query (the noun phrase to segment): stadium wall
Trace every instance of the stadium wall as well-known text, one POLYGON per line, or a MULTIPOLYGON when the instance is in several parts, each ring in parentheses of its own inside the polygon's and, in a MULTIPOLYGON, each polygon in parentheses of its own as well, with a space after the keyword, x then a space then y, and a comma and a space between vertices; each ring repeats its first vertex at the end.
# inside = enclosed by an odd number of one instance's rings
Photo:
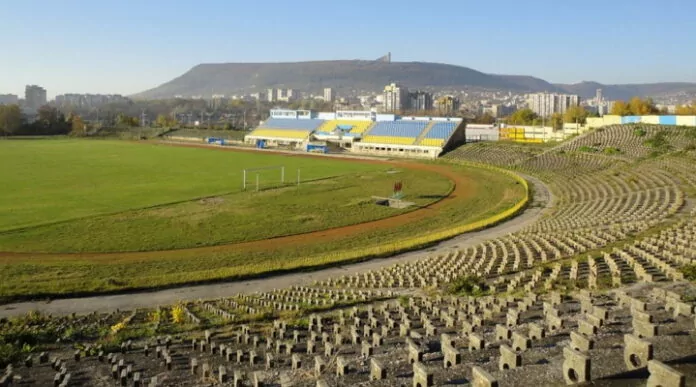
POLYGON ((406 157, 411 158, 436 159, 442 151, 442 148, 436 147, 431 147, 415 145, 399 145, 391 144, 371 143, 357 142, 352 145, 351 150, 356 153, 371 154, 381 156, 406 157))
POLYGON ((606 115, 602 117, 593 117, 587 119, 587 127, 592 128, 598 128, 604 126, 623 124, 633 124, 638 123, 658 125, 687 126, 696 126, 696 116, 677 116, 673 115, 659 116, 655 115, 641 116, 628 116, 606 115))
POLYGON ((519 126, 502 126, 500 129, 500 140, 510 141, 522 143, 540 143, 562 139, 563 139, 565 134, 564 131, 556 131, 551 127, 519 126))
POLYGON ((696 126, 696 116, 676 116, 676 125, 681 126, 696 126))
POLYGON ((467 124, 465 130, 466 142, 493 141, 497 141, 500 139, 499 132, 498 128, 494 125, 472 124, 467 124))

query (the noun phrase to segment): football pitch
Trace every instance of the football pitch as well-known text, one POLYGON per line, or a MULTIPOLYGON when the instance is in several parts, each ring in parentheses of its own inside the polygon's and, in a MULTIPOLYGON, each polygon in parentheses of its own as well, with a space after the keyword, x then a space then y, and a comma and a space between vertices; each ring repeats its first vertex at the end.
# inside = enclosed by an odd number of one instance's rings
POLYGON ((352 160, 261 152, 243 152, 204 147, 182 147, 163 144, 100 140, 55 139, 47 140, 0 140, 0 178, 5 188, 0 193, 0 275, 5 279, 0 286, 0 299, 36 297, 107 292, 247 277, 338 263, 393 252, 419 236, 486 219, 513 207, 525 195, 525 189, 509 176, 485 169, 437 163, 352 160), (371 196, 389 196, 396 181, 402 182, 406 200, 416 204, 401 210, 374 204, 371 196), (259 170, 259 192, 255 189, 256 172, 249 172, 247 190, 242 190, 243 169, 285 166, 285 184, 281 184, 279 169, 259 170))
POLYGON ((409 192, 409 199, 419 205, 426 205, 451 190, 451 183, 443 176, 387 166, 322 158, 309 158, 250 152, 218 152, 204 149, 138 144, 114 141, 47 140, 42 141, 12 141, 0 142, 0 162, 9 168, 3 168, 0 178, 8 188, 0 194, 0 247, 1 251, 67 252, 164 250, 250 241, 337 227, 374 220, 398 214, 399 210, 373 205, 371 195, 389 196, 394 180, 403 181, 409 192), (285 185, 281 184, 280 168, 248 172, 247 190, 243 192, 243 169, 285 166, 285 185), (256 191, 257 174, 260 191, 256 191))

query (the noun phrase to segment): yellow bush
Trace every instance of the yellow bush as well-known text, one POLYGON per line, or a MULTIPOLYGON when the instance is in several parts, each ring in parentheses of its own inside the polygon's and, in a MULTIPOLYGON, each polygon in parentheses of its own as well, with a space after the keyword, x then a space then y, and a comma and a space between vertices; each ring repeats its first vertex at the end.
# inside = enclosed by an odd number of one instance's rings
POLYGON ((124 322, 120 322, 112 326, 111 327, 111 333, 115 335, 116 334, 127 326, 126 325, 124 322))
POLYGON ((162 310, 158 308, 154 311, 149 313, 148 316, 148 318, 149 322, 154 323, 158 323, 161 321, 162 315, 162 310))
POLYGON ((180 303, 173 306, 172 309, 171 313, 172 317, 172 321, 176 324, 181 324, 185 322, 186 316, 184 309, 184 305, 180 303))

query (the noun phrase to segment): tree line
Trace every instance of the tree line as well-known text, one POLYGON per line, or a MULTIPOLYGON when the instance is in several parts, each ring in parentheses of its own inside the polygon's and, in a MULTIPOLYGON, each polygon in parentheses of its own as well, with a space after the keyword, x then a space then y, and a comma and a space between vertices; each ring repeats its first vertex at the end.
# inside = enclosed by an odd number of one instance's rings
POLYGON ((633 115, 637 116, 646 115, 696 115, 696 101, 686 105, 677 105, 674 113, 669 113, 667 107, 658 108, 651 98, 642 99, 638 97, 634 97, 627 101, 615 101, 609 113, 613 115, 628 116, 633 115))
POLYGON ((521 109, 514 112, 504 119, 505 123, 511 125, 519 125, 550 126, 554 127, 556 129, 561 129, 564 123, 570 123, 585 124, 587 118, 593 115, 582 106, 571 106, 563 113, 555 113, 548 117, 541 117, 529 108, 521 109))
POLYGON ((43 106, 37 110, 37 114, 35 118, 30 120, 24 115, 18 105, 0 105, 0 135, 4 136, 19 135, 29 136, 42 135, 67 135, 65 134, 80 136, 86 134, 87 126, 80 116, 69 114, 67 116, 54 107, 47 106, 43 106))

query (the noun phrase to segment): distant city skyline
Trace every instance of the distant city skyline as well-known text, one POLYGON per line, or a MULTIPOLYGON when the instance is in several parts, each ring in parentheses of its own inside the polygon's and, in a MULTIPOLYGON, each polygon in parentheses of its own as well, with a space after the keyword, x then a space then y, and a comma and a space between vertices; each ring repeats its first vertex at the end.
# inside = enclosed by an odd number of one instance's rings
POLYGON ((218 0, 175 4, 158 0, 144 2, 133 0, 109 3, 74 0, 59 2, 27 0, 3 4, 4 23, 0 27, 0 34, 6 37, 3 59, 0 63, 0 94, 15 94, 23 98, 25 85, 36 84, 46 88, 50 99, 64 93, 134 94, 171 80, 199 63, 252 62, 280 62, 343 59, 376 59, 390 51, 394 62, 416 61, 445 63, 468 67, 487 73, 535 76, 554 83, 573 83, 585 80, 608 84, 670 82, 696 82, 696 72, 691 65, 696 57, 687 46, 696 36, 691 16, 696 10, 696 3, 668 0, 659 3, 637 0, 627 4, 590 0, 580 3, 540 0, 529 3, 501 0, 494 5, 447 0, 436 3, 412 4, 390 0, 378 3, 363 1, 336 3, 312 0, 289 3, 277 0, 261 3, 218 0), (423 29, 413 31, 414 21, 423 29))

